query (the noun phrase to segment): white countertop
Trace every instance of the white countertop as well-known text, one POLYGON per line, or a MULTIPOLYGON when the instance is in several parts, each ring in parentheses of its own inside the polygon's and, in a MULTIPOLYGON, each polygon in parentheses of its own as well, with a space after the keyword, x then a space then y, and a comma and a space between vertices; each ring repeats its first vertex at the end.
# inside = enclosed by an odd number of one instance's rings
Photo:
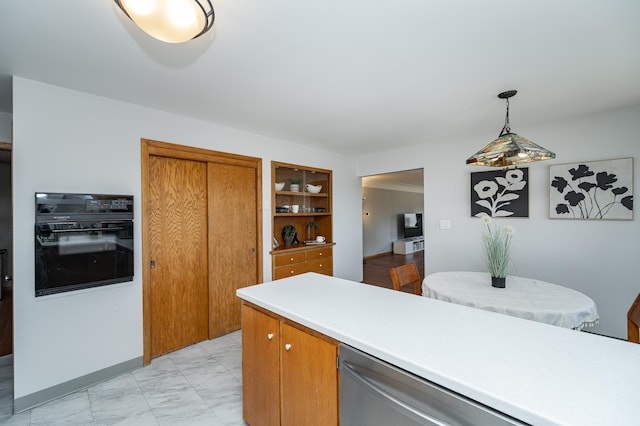
POLYGON ((292 320, 521 420, 536 425, 637 425, 640 420, 640 345, 540 323, 313 273, 301 275, 241 289, 236 292, 240 298, 292 320))

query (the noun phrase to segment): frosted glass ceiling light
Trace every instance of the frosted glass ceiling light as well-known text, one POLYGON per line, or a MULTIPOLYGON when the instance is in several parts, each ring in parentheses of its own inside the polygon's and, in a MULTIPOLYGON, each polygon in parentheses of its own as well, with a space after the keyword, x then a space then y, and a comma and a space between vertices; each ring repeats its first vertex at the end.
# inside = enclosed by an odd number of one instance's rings
POLYGON ((555 153, 551 152, 527 139, 511 132, 509 121, 509 98, 515 96, 517 90, 510 90, 499 94, 497 98, 506 99, 506 114, 504 127, 496 140, 495 140, 466 160, 466 164, 494 167, 506 167, 518 164, 551 159, 555 158, 555 153))
POLYGON ((185 42, 200 36, 206 32, 212 27, 215 17, 211 0, 114 0, 117 6, 139 27, 148 34, 155 38, 168 43, 178 43, 185 42))

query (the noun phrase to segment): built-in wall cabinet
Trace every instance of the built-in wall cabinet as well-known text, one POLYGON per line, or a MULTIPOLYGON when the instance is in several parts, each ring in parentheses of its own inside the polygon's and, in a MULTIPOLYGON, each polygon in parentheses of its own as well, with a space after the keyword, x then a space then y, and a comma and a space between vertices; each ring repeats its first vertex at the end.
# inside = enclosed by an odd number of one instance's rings
POLYGON ((307 272, 316 272, 328 275, 333 275, 332 248, 334 244, 332 229, 332 170, 327 170, 272 161, 272 215, 273 245, 272 278, 279 279, 307 272), (290 245, 283 236, 283 229, 290 226, 296 227, 297 239, 290 245))

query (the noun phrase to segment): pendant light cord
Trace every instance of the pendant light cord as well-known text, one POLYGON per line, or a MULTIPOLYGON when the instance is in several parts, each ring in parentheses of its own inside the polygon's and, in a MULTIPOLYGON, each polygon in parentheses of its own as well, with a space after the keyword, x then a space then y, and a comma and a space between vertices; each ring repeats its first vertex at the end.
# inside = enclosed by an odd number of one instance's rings
POLYGON ((509 98, 506 98, 506 110, 505 123, 503 128, 499 135, 499 137, 500 137, 508 133, 510 133, 509 112, 509 98))

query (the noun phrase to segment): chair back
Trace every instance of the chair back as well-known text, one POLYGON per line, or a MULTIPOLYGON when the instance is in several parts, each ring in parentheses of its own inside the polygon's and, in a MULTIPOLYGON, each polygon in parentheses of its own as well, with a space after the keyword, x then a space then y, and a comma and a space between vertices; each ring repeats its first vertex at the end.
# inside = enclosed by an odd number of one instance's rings
POLYGON ((413 283, 414 287, 414 294, 421 295, 421 277, 415 262, 411 262, 407 264, 395 267, 389 268, 389 270, 394 290, 400 291, 401 287, 408 284, 413 283))
POLYGON ((628 324, 628 342, 640 343, 640 295, 639 293, 627 314, 628 324))

